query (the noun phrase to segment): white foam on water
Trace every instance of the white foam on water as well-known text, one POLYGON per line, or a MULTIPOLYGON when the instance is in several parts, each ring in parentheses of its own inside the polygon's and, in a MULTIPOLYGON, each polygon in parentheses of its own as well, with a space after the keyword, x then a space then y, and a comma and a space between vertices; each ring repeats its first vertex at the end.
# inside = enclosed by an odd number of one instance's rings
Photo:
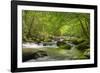
POLYGON ((57 48, 57 46, 56 45, 52 45, 48 46, 50 45, 44 46, 43 45, 41 42, 39 45, 34 43, 25 43, 21 45, 23 46, 21 47, 26 48, 47 48, 45 47, 50 48, 57 48))

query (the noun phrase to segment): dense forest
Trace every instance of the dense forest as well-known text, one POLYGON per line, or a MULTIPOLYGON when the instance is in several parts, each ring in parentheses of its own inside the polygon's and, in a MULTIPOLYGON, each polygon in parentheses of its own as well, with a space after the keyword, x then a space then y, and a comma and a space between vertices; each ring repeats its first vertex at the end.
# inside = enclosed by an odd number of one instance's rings
POLYGON ((50 58, 58 60, 57 59, 63 60, 66 59, 89 59, 90 57, 90 24, 90 14, 88 13, 84 13, 66 12, 59 12, 41 11, 35 11, 23 10, 22 13, 22 27, 23 25, 22 32, 22 39, 24 46, 27 42, 29 44, 33 43, 33 45, 35 44, 39 46, 42 44, 42 47, 38 48, 39 49, 34 48, 34 46, 30 48, 27 48, 23 47, 23 58, 27 59, 27 57, 33 59, 34 59, 34 55, 36 60, 39 57, 49 56, 50 58), (50 47, 50 46, 54 45, 55 43, 55 47, 50 47), (30 55, 27 55, 29 54, 30 52, 30 55), (69 55, 67 54, 70 53, 69 55), (27 52, 28 54, 26 54, 27 52), (49 45, 49 48, 48 46, 49 45), (72 51, 74 52, 71 52, 72 51))

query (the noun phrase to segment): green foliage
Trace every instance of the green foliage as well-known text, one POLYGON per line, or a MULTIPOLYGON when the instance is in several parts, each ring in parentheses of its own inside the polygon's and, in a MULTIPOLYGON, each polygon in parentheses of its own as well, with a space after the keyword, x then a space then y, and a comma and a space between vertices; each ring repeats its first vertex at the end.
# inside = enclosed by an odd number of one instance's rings
POLYGON ((31 39, 31 40, 35 41, 35 39, 40 38, 38 39, 46 40, 50 38, 50 36, 67 36, 67 35, 71 36, 75 36, 82 37, 86 39, 86 38, 89 39, 89 36, 90 32, 89 34, 90 28, 89 29, 90 24, 89 26, 90 23, 89 18, 90 20, 90 15, 87 13, 79 13, 63 12, 49 12, 43 11, 45 12, 41 11, 33 11, 23 10, 22 13, 22 19, 23 23, 22 21, 23 27, 23 41, 28 41, 30 37, 31 39))

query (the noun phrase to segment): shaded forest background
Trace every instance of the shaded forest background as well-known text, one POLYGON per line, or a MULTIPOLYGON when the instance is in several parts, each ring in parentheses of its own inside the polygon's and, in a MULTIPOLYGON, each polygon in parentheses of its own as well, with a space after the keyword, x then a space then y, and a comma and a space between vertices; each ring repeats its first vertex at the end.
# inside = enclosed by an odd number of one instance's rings
POLYGON ((58 36, 73 36, 85 39, 88 39, 89 41, 90 31, 90 15, 87 13, 74 13, 68 12, 70 13, 66 12, 46 12, 40 11, 42 12, 38 11, 31 11, 23 10, 22 14, 23 16, 23 42, 28 41, 33 41, 31 42, 40 40, 43 41, 49 41, 50 39, 50 38, 58 36))

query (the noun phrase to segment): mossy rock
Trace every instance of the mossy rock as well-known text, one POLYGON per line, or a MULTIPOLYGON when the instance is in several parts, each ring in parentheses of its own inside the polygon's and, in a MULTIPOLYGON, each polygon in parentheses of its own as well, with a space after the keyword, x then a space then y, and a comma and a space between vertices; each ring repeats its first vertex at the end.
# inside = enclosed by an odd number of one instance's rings
POLYGON ((88 42, 84 41, 86 42, 81 43, 75 47, 77 47, 77 49, 85 51, 84 50, 90 47, 88 42))
POLYGON ((69 45, 64 41, 58 41, 57 44, 58 47, 59 45, 59 48, 66 49, 70 49, 72 47, 69 45))
POLYGON ((70 49, 72 47, 70 45, 66 44, 61 46, 60 47, 60 48, 65 49, 70 49))
POLYGON ((61 46, 67 44, 63 41, 57 41, 57 46, 61 46))
POLYGON ((32 54, 33 58, 34 59, 38 59, 36 58, 47 56, 47 53, 44 51, 38 51, 32 54))
POLYGON ((90 49, 86 49, 84 53, 84 57, 85 56, 88 58, 90 58, 90 49))
POLYGON ((75 38, 70 40, 73 44, 77 45, 84 42, 85 40, 81 38, 75 38))

